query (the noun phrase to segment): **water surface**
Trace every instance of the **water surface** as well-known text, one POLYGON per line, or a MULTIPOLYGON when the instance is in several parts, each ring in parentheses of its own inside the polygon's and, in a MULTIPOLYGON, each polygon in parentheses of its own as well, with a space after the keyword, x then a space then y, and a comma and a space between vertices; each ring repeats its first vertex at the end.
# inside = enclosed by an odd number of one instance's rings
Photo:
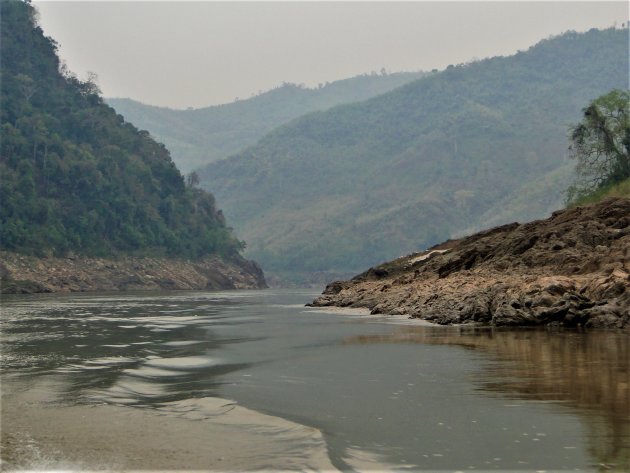
MULTIPOLYGON (((226 458, 247 458, 248 464, 226 464, 226 469, 297 468, 326 469, 327 464, 341 470, 418 470, 630 471, 630 337, 627 333, 484 329, 425 326, 389 318, 335 313, 302 307, 315 296, 315 292, 270 290, 205 293, 155 293, 9 297, 2 303, 3 396, 3 415, 10 408, 33 409, 33 420, 17 419, 1 426, 14 466, 30 459, 17 453, 28 449, 30 424, 43 415, 32 406, 44 409, 78 409, 87 420, 84 435, 99 444, 99 433, 106 434, 99 408, 107 405, 112 418, 127 412, 130 425, 149 421, 145 414, 161 414, 154 422, 173 452, 189 451, 189 457, 172 457, 171 468, 188 469, 195 451, 208 449, 213 438, 208 426, 230 408, 211 403, 214 398, 228 399, 267 416, 229 424, 230 431, 244 442, 252 432, 265 430, 265 438, 282 437, 287 463, 276 463, 283 455, 275 444, 226 458), (269 427, 278 418, 290 422, 269 427), (323 453, 327 460, 312 458, 323 453), (37 401, 19 404, 30 397, 37 401)), ((128 449, 140 444, 129 465, 155 467, 157 453, 143 459, 142 441, 129 429, 128 449)))

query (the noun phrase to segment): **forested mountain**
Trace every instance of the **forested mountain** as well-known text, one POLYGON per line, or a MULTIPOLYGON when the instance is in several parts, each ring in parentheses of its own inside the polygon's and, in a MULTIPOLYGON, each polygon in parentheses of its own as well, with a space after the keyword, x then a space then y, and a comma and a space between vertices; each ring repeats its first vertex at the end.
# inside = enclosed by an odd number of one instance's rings
POLYGON ((222 213, 216 209, 213 195, 204 191, 186 186, 182 176, 173 163, 166 148, 152 139, 147 132, 139 131, 103 102, 96 85, 90 81, 80 81, 60 65, 54 40, 46 38, 34 18, 36 13, 30 3, 14 0, 2 0, 1 5, 1 116, 2 138, 0 154, 0 249, 40 255, 73 253, 88 255, 140 254, 194 257, 209 254, 234 255, 243 247, 226 226, 222 213))
POLYGON ((286 84, 251 98, 236 101, 228 104, 197 109, 176 110, 148 105, 129 99, 106 98, 107 103, 112 106, 129 121, 148 131, 159 141, 165 144, 170 151, 174 161, 182 172, 187 172, 245 149, 274 128, 309 112, 326 109, 344 103, 360 101, 379 95, 423 76, 422 72, 409 73, 377 74, 363 75, 322 85, 318 88, 311 89, 293 84, 286 84))
POLYGON ((592 99, 615 88, 628 88, 628 30, 608 29, 579 33, 571 32, 542 41, 526 51, 507 57, 497 57, 455 66, 366 101, 309 114, 264 136, 256 145, 231 158, 211 164, 201 172, 202 183, 215 191, 231 221, 249 243, 249 255, 258 259, 269 271, 353 271, 417 250, 470 230, 516 220, 523 221, 542 216, 564 204, 564 191, 571 182, 574 163, 567 157, 568 125, 579 121, 581 108, 592 99))

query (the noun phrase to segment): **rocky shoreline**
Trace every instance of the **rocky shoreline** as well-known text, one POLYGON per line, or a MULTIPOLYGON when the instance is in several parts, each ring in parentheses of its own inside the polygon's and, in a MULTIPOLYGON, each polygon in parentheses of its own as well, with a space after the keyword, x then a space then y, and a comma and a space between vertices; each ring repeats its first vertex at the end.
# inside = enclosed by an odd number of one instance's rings
POLYGON ((513 223, 475 234, 460 240, 450 241, 421 253, 412 254, 370 269, 348 281, 337 281, 328 285, 323 294, 310 305, 367 308, 374 314, 403 314, 441 324, 460 324, 471 323, 506 326, 555 325, 630 329, 630 199, 616 198, 592 205, 555 212, 550 218, 523 224, 513 223))
POLYGON ((0 290, 2 294, 15 294, 57 292, 154 290, 164 289, 181 290, 259 289, 267 287, 262 270, 255 262, 247 260, 239 256, 228 259, 212 256, 195 261, 176 259, 126 256, 112 259, 71 256, 65 258, 49 257, 41 258, 9 252, 0 252, 0 290))

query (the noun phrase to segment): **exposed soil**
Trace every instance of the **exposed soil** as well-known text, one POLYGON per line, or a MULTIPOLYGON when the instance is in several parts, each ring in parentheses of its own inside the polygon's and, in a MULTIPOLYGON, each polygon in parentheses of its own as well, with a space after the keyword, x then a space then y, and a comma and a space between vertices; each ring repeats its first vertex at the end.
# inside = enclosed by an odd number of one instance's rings
POLYGON ((138 257, 123 257, 115 259, 89 258, 72 256, 65 258, 40 258, 7 252, 0 252, 0 266, 1 292, 5 294, 51 292, 108 291, 172 289, 254 289, 267 287, 262 270, 255 262, 238 257, 227 260, 214 256, 195 261, 160 258, 138 257))

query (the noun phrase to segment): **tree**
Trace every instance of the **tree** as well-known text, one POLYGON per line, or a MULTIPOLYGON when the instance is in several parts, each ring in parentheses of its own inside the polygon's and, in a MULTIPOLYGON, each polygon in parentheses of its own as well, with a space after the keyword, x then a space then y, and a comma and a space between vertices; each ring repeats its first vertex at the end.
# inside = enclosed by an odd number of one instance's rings
POLYGON ((95 72, 89 71, 87 73, 87 78, 82 84, 82 92, 86 95, 99 95, 102 93, 98 84, 98 76, 95 72))
POLYGON ((573 202, 598 190, 622 181, 630 177, 630 91, 615 89, 605 95, 599 97, 583 110, 583 118, 581 122, 571 128, 571 144, 569 148, 571 157, 577 160, 576 168, 577 179, 574 185, 568 189, 568 202, 573 202))
POLYGON ((192 188, 198 185, 200 181, 198 173, 195 170, 187 175, 186 179, 188 187, 192 188))
POLYGON ((15 78, 19 85, 20 90, 24 97, 28 103, 33 96, 37 92, 38 88, 33 79, 25 74, 18 74, 15 78))

